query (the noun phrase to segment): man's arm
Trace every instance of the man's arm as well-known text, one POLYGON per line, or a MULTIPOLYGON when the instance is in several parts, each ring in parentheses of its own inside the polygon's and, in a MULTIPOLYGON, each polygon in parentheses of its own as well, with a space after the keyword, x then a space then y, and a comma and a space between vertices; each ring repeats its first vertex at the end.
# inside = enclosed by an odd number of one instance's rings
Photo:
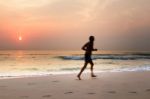
POLYGON ((88 49, 86 48, 88 44, 87 42, 82 48, 82 50, 86 50, 85 51, 88 49))
POLYGON ((93 51, 97 51, 99 49, 94 48, 94 44, 93 43, 92 50, 93 51))
MULTIPOLYGON (((98 49, 93 48, 92 51, 97 51, 98 49)), ((93 46, 94 46, 94 45, 93 44, 93 46)))
POLYGON ((93 49, 93 51, 97 51, 99 49, 93 49))

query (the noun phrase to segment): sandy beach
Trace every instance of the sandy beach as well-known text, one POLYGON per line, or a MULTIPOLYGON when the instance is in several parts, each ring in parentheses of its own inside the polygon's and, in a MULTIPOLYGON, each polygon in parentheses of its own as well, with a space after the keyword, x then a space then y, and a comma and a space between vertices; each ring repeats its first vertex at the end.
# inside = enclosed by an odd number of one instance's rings
POLYGON ((84 73, 82 76, 82 80, 78 80, 76 77, 76 74, 69 74, 55 75, 51 75, 40 77, 31 77, 21 78, 5 79, 1 79, 0 82, 0 99, 150 99, 150 81, 149 76, 150 78, 150 72, 114 72, 112 73, 108 72, 104 72, 106 73, 101 73, 97 74, 98 78, 91 78, 89 73, 84 73))

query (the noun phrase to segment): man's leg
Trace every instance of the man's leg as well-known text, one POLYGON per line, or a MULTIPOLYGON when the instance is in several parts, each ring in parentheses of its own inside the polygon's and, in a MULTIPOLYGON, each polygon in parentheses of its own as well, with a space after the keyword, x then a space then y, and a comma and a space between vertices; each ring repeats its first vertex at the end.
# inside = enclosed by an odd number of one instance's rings
POLYGON ((81 79, 80 77, 82 73, 87 66, 87 64, 89 63, 85 62, 83 68, 82 66, 81 70, 77 76, 79 79, 80 81, 81 79))
POLYGON ((94 75, 93 70, 94 64, 91 60, 90 65, 91 63, 91 77, 96 77, 96 75, 94 75))

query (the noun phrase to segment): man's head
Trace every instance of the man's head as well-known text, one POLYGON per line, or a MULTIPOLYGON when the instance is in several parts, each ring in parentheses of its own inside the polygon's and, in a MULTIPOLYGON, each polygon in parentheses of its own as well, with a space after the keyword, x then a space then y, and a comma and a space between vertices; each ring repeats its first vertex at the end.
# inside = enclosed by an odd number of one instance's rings
POLYGON ((92 43, 94 40, 94 36, 90 36, 89 39, 92 43))

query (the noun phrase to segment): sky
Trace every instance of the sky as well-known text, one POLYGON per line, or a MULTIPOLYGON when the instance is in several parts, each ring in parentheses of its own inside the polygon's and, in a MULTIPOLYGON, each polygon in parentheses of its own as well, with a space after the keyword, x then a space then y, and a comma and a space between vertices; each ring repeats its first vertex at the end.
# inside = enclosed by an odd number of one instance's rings
POLYGON ((83 45, 88 41, 88 37, 91 35, 95 36, 95 47, 101 50, 131 50, 150 51, 150 5, 150 0, 0 0, 0 49, 6 50, 17 49, 42 50, 40 49, 47 50, 49 49, 54 50, 80 50, 83 45), (22 40, 17 39, 21 36, 22 40))

